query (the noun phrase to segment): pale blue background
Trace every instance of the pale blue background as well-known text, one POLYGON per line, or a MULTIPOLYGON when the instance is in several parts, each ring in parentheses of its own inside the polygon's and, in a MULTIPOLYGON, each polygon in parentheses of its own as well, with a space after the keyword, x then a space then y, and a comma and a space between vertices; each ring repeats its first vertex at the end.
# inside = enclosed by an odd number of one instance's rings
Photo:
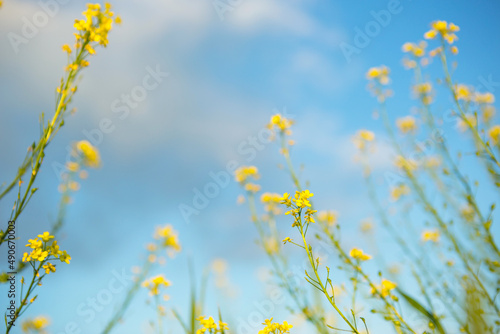
MULTIPOLYGON (((62 333, 66 323, 74 321, 87 333, 98 333, 123 294, 114 295, 112 302, 89 323, 77 313, 77 306, 107 286, 115 271, 140 263, 142 251, 156 225, 170 223, 180 232, 183 253, 166 265, 164 272, 174 285, 169 289, 172 299, 166 306, 177 305, 183 312, 187 307, 189 290, 187 268, 188 257, 193 260, 198 274, 215 258, 227 258, 231 280, 239 289, 238 299, 226 301, 210 284, 207 313, 215 315, 219 303, 230 318, 246 318, 255 308, 254 302, 265 299, 265 287, 257 278, 258 269, 269 264, 254 242, 257 234, 250 222, 247 207, 235 205, 240 188, 233 180, 188 225, 177 209, 181 203, 190 204, 194 188, 201 189, 211 180, 209 173, 223 171, 229 160, 258 165, 262 175, 261 183, 266 191, 281 192, 294 190, 291 181, 275 166, 282 161, 275 144, 266 145, 250 163, 238 148, 248 137, 257 135, 273 113, 286 110, 296 121, 294 136, 298 143, 292 155, 296 165, 305 164, 302 180, 310 180, 318 207, 339 210, 345 231, 345 247, 362 246, 366 241, 357 237, 359 220, 374 215, 362 181, 361 171, 353 161, 351 137, 358 128, 367 128, 382 134, 382 122, 371 117, 377 103, 366 90, 365 72, 371 66, 386 64, 394 70, 391 75, 396 94, 389 107, 393 117, 407 115, 415 102, 409 99, 411 75, 401 67, 401 45, 407 41, 419 41, 432 20, 443 19, 460 25, 457 79, 485 90, 484 81, 500 82, 498 62, 499 5, 498 1, 400 1, 401 11, 348 62, 338 45, 353 42, 357 28, 364 29, 373 19, 371 12, 387 9, 388 1, 308 1, 242 0, 221 18, 210 1, 141 0, 113 2, 113 6, 123 19, 123 25, 111 31, 109 48, 98 50, 83 78, 73 104, 79 111, 67 119, 66 124, 49 148, 37 184, 40 189, 18 222, 18 234, 22 241, 44 231, 55 216, 59 199, 57 175, 51 167, 54 162, 64 163, 68 144, 85 138, 84 132, 96 129, 103 118, 111 119, 115 128, 98 145, 103 161, 102 168, 92 171, 68 209, 67 224, 62 231, 60 245, 74 257, 70 266, 59 266, 57 273, 48 277, 28 315, 47 314, 52 318, 51 333, 62 333), (141 83, 150 66, 171 74, 122 120, 112 109, 112 103, 141 83)), ((2 118, 0 125, 0 182, 10 181, 30 144, 38 135, 40 111, 51 115, 54 105, 54 93, 66 61, 61 45, 73 42, 73 21, 84 10, 84 2, 75 0, 59 6, 58 13, 15 53, 8 40, 9 32, 20 34, 24 17, 30 19, 42 9, 36 1, 5 0, 0 12, 0 107, 2 118)), ((132 305, 117 333, 147 332, 147 320, 155 318, 144 303, 145 294, 140 294, 132 305)), ((8 197, 0 205, 2 225, 7 222, 14 197, 8 197)), ((387 152, 382 147, 376 170, 392 168, 387 152)), ((368 305, 363 314, 377 334, 377 317, 369 313, 368 305)), ((287 319, 284 304, 279 304, 273 313, 279 321, 287 319)), ((455 142, 455 124, 445 124, 445 136, 455 142)), ((435 108, 442 113, 450 107, 445 97, 435 108)), ((282 226, 285 235, 290 231, 289 222, 284 220, 282 226)), ((494 199, 485 192, 485 207, 494 199)), ((492 93, 498 93, 498 85, 489 87, 492 93)), ((381 250, 391 253, 392 245, 381 250)), ((435 63, 432 72, 440 73, 435 63)))

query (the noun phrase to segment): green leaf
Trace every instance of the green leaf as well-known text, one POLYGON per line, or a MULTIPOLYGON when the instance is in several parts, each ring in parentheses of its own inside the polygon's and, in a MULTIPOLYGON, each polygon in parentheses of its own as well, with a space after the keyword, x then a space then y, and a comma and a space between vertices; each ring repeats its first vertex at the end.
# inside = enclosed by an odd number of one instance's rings
POLYGON ((444 329, 440 323, 439 319, 437 318, 430 312, 421 304, 417 301, 399 289, 396 290, 401 294, 401 295, 414 309, 418 311, 429 319, 429 321, 433 323, 436 328, 437 332, 441 334, 446 334, 445 330, 444 329))

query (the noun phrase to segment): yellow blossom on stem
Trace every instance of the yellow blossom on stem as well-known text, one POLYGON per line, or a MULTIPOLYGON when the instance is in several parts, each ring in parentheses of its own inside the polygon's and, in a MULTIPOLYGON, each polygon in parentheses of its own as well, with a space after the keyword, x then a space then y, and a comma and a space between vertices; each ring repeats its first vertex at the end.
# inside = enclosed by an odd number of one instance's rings
POLYGON ((50 274, 51 272, 55 272, 56 270, 55 266, 52 264, 48 262, 46 264, 41 267, 44 269, 45 269, 46 274, 50 274))
POLYGON ((318 220, 321 222, 327 223, 326 224, 326 225, 331 226, 335 225, 337 221, 338 217, 338 213, 336 211, 332 211, 330 210, 328 211, 320 211, 317 216, 318 220))
POLYGON ((164 248, 171 248, 178 252, 181 250, 181 245, 179 244, 177 232, 173 229, 172 225, 168 224, 164 226, 158 226, 155 231, 154 237, 156 240, 160 240, 160 246, 164 248))
POLYGON ((270 130, 277 129, 282 133, 287 135, 291 135, 291 131, 290 129, 293 124, 293 120, 291 120, 287 118, 280 114, 276 114, 271 117, 270 122, 269 124, 268 122, 267 128, 272 129, 270 130))
POLYGON ((251 178, 255 179, 259 179, 260 176, 259 176, 257 167, 253 166, 242 166, 235 171, 235 180, 241 184, 242 184, 247 181, 247 179, 251 178))
POLYGON ((99 166, 100 164, 100 157, 99 152, 96 147, 95 147, 87 141, 83 140, 76 143, 76 148, 77 152, 81 154, 83 161, 83 162, 86 166, 95 168, 99 166))
POLYGON ((376 285, 374 289, 372 286, 371 293, 373 295, 377 293, 378 293, 384 298, 390 295, 392 290, 394 290, 397 286, 397 284, 393 282, 383 278, 380 285, 376 285))
POLYGON ((65 44, 62 46, 62 50, 68 53, 69 55, 72 52, 71 47, 67 44, 65 44))
POLYGON ((422 233, 422 241, 427 242, 427 241, 431 241, 436 243, 438 242, 440 238, 440 234, 438 230, 424 230, 422 233))
POLYGON ((364 253, 363 250, 356 248, 352 248, 349 254, 352 258, 362 261, 366 261, 371 259, 372 257, 373 256, 364 253))
POLYGON ((399 184, 396 186, 391 188, 391 198, 395 201, 396 201, 403 196, 409 194, 410 192, 410 188, 405 184, 399 184))
POLYGON ((500 125, 495 125, 489 129, 488 134, 491 139, 495 145, 498 145, 500 142, 500 125))
POLYGON ((227 323, 225 323, 221 321, 220 320, 218 324, 214 321, 213 317, 207 317, 201 316, 197 318, 198 321, 201 326, 196 332, 196 334, 203 334, 207 332, 208 330, 208 333, 221 333, 225 330, 229 330, 227 323))
POLYGON ((150 295, 154 296, 155 295, 159 295, 160 291, 159 290, 161 286, 165 287, 169 287, 172 283, 170 281, 166 280, 163 274, 158 275, 145 280, 142 284, 142 286, 148 288, 150 291, 150 295))
POLYGON ((459 84, 455 86, 455 94, 457 99, 460 100, 469 101, 471 100, 473 96, 469 87, 465 85, 461 84, 459 84))
POLYGON ((246 191, 253 193, 260 191, 261 186, 256 184, 250 183, 246 183, 244 187, 246 191))
POLYGON ((365 148, 369 142, 373 142, 375 139, 375 134, 371 131, 362 129, 357 131, 355 137, 354 135, 353 141, 356 147, 361 150, 365 148))
POLYGON ((37 316, 32 319, 28 319, 22 322, 21 327, 21 329, 25 332, 33 331, 40 332, 47 328, 49 326, 50 322, 50 321, 47 317, 43 316, 37 316))
POLYGON ((415 132, 417 130, 417 126, 415 118, 411 116, 407 116, 405 117, 399 118, 396 122, 398 129, 403 133, 415 132))
POLYGON ((474 95, 474 99, 476 103, 481 104, 493 104, 495 100, 495 98, 493 94, 489 92, 485 92, 487 93, 475 93, 474 95))
POLYGON ((272 323, 273 318, 269 318, 271 319, 266 319, 264 323, 261 323, 266 326, 261 330, 257 333, 260 334, 279 334, 290 333, 289 331, 293 326, 289 324, 285 321, 281 324, 276 322, 272 323))
POLYGON ((388 76, 390 72, 389 68, 383 65, 379 67, 373 67, 368 70, 366 74, 367 79, 376 81, 382 85, 387 85, 389 82, 389 76, 388 76))

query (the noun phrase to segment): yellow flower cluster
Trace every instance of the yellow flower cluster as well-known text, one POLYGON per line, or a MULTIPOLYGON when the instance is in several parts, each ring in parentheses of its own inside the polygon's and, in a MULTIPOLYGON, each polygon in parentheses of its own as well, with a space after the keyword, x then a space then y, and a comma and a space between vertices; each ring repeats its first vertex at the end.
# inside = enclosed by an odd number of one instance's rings
POLYGON ((414 56, 418 58, 423 57, 425 54, 425 48, 427 47, 427 43, 424 41, 422 41, 418 44, 408 42, 402 45, 402 51, 406 53, 410 53, 414 56))
POLYGON ((424 230, 422 233, 422 239, 424 242, 431 241, 436 243, 438 242, 440 238, 440 234, 438 230, 424 230))
POLYGON ((163 226, 158 226, 155 231, 154 238, 155 239, 160 241, 160 247, 164 248, 168 248, 178 252, 182 249, 178 239, 178 234, 170 224, 163 226))
POLYGON ((225 330, 229 330, 227 323, 225 323, 221 321, 220 320, 218 325, 214 320, 213 317, 209 317, 205 318, 204 316, 201 316, 197 318, 197 319, 202 327, 197 330, 195 334, 203 334, 207 332, 208 330, 208 333, 221 333, 225 330))
POLYGON ((358 130, 356 134, 353 139, 353 142, 358 149, 362 150, 366 148, 369 142, 373 142, 375 138, 375 134, 371 131, 366 130, 362 129, 363 130, 358 130))
POLYGON ((316 223, 312 215, 318 211, 311 209, 311 204, 309 200, 310 196, 311 197, 315 195, 308 190, 302 191, 297 191, 292 199, 289 194, 286 192, 280 200, 280 203, 285 205, 292 210, 286 212, 285 214, 291 214, 295 217, 295 221, 292 225, 292 227, 296 226, 300 226, 300 218, 302 209, 306 208, 304 219, 305 223, 316 223))
POLYGON ((498 145, 500 142, 500 125, 496 125, 494 126, 489 129, 488 134, 492 140, 495 145, 498 145))
POLYGON ((265 212, 269 212, 275 215, 279 214, 282 212, 281 211, 277 205, 280 203, 281 198, 280 194, 267 192, 261 195, 261 201, 264 205, 265 212))
POLYGON ((146 280, 142 283, 142 286, 149 289, 150 291, 150 295, 154 296, 159 295, 161 286, 168 287, 171 285, 171 281, 166 280, 163 274, 161 274, 150 278, 146 280))
POLYGON ((392 200, 396 201, 400 198, 405 195, 408 195, 410 192, 410 188, 405 184, 401 183, 396 186, 391 188, 391 196, 392 200))
POLYGON ((364 253, 363 250, 356 248, 352 248, 349 254, 352 258, 362 261, 370 260, 372 257, 373 256, 364 253))
POLYGON ((328 210, 330 211, 320 211, 317 216, 318 220, 323 223, 324 223, 329 226, 332 226, 336 224, 338 217, 338 213, 334 211, 328 210))
POLYGON ((257 333, 260 334, 277 334, 290 333, 290 331, 289 331, 293 326, 287 323, 287 321, 284 321, 283 324, 276 323, 272 323, 273 318, 269 319, 266 319, 264 323, 261 324, 265 325, 265 328, 264 328, 257 333))
POLYGON ((457 125, 460 131, 464 132, 465 131, 470 127, 472 127, 473 128, 477 126, 477 120, 476 115, 469 113, 464 116, 466 117, 460 118, 458 120, 457 125))
POLYGON ((288 119, 282 115, 280 114, 276 114, 271 117, 270 122, 266 127, 272 130, 277 129, 282 133, 287 135, 291 135, 292 133, 290 129, 293 124, 293 120, 288 119))
MULTIPOLYGON (((92 144, 85 140, 83 140, 76 143, 75 148, 76 151, 80 156, 84 165, 93 168, 99 167, 101 162, 100 157, 99 151, 92 144)), ((73 168, 77 168, 77 166, 70 166, 73 168)))
POLYGON ((414 92, 417 97, 421 99, 424 105, 428 105, 432 103, 433 101, 432 92, 433 94, 432 85, 432 84, 428 82, 423 82, 425 83, 418 84, 413 87, 414 92))
POLYGON ((47 328, 50 323, 49 319, 47 317, 43 316, 38 316, 31 319, 28 319, 24 321, 21 325, 23 332, 28 333, 32 331, 41 332, 42 332, 47 328))
POLYGON ((30 253, 26 252, 23 255, 22 262, 33 262, 37 261, 41 263, 44 263, 42 267, 45 271, 47 275, 48 274, 56 271, 55 266, 49 262, 45 262, 51 259, 58 259, 62 262, 69 264, 72 257, 65 251, 60 250, 56 240, 53 240, 49 246, 48 242, 55 237, 49 234, 49 232, 45 232, 39 235, 34 239, 29 239, 25 247, 29 247, 33 250, 30 253))
POLYGON ((260 176, 259 176, 257 167, 253 166, 242 166, 235 171, 235 180, 241 184, 245 183, 249 178, 258 179, 259 179, 260 176))
POLYGON ((471 101, 473 97, 473 95, 470 88, 468 86, 461 84, 457 84, 454 89, 456 97, 458 100, 471 101))
POLYGON ((476 103, 481 104, 493 104, 495 100, 495 98, 493 94, 489 92, 485 92, 487 93, 475 93, 474 95, 474 99, 476 103))
POLYGON ((416 131, 417 130, 417 126, 415 118, 411 116, 407 116, 405 117, 399 118, 396 122, 398 129, 403 133, 407 133, 411 132, 412 133, 416 131))
POLYGON ((431 30, 430 30, 424 34, 424 38, 429 39, 434 39, 439 35, 449 44, 453 44, 458 38, 455 33, 461 29, 457 25, 443 21, 435 21, 431 23, 431 30))
POLYGON ((396 158, 394 163, 396 167, 409 173, 413 172, 417 168, 417 164, 415 161, 407 159, 400 155, 399 154, 396 158))
POLYGON ((371 294, 373 295, 377 293, 377 292, 384 298, 390 295, 392 290, 394 290, 397 286, 397 284, 393 282, 386 279, 382 279, 380 285, 376 285, 375 288, 371 288, 371 294))
MULTIPOLYGON (((103 46, 107 46, 108 42, 108 33, 112 28, 114 12, 110 11, 111 7, 110 3, 105 3, 105 7, 103 12, 100 4, 87 4, 87 10, 82 13, 85 19, 75 20, 74 28, 80 32, 76 36, 77 40, 83 40, 85 47, 90 54, 94 54, 95 52, 92 47, 92 45, 86 43, 97 43, 103 46)), ((122 20, 117 16, 114 21, 119 24, 122 20)))
POLYGON ((297 209, 301 209, 307 207, 311 207, 311 202, 310 204, 309 198, 314 196, 315 195, 308 190, 303 190, 305 191, 296 191, 294 198, 290 198, 290 194, 286 193, 284 194, 280 200, 280 203, 287 205, 289 207, 295 206, 297 209), (292 203, 293 201, 295 205, 292 203))
POLYGON ((374 67, 370 68, 366 74, 367 79, 372 80, 374 80, 383 85, 387 85, 389 82, 389 75, 390 71, 388 67, 387 67, 383 65, 379 67, 374 67))

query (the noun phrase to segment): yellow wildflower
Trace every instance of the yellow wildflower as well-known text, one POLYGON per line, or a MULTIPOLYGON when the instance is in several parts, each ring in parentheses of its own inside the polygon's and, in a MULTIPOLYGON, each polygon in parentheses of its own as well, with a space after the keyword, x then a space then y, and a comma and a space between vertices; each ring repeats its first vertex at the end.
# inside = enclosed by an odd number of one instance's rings
POLYGON ((472 98, 472 94, 470 88, 465 85, 461 84, 459 84, 455 86, 455 94, 457 99, 459 100, 470 101, 472 98))
POLYGON ((493 104, 495 100, 495 98, 493 94, 489 92, 485 92, 487 93, 475 93, 474 95, 474 99, 476 103, 481 104, 493 104))
POLYGON ((338 213, 335 211, 327 210, 329 211, 320 211, 317 216, 319 221, 322 222, 326 223, 329 226, 334 226, 337 221, 338 217, 338 213))
POLYGON ((494 144, 498 145, 500 142, 500 125, 495 125, 489 129, 488 134, 492 140, 494 144))
POLYGON ((410 188, 405 184, 400 184, 391 188, 391 198, 395 201, 396 201, 402 196, 406 195, 410 193, 410 188))
POLYGON ((380 285, 376 285, 374 289, 372 286, 371 292, 374 296, 377 292, 384 298, 390 295, 392 290, 394 290, 397 286, 397 284, 386 279, 382 279, 381 283, 380 285))
POLYGON ((365 148, 369 142, 373 142, 375 138, 375 134, 371 131, 366 130, 362 129, 363 130, 358 130, 356 134, 353 139, 353 141, 356 147, 361 150, 365 148))
POLYGON ((21 325, 21 327, 24 332, 28 332, 32 330, 39 332, 40 332, 47 328, 50 323, 50 321, 47 317, 43 316, 37 316, 32 319, 28 319, 24 321, 21 325))
POLYGON ((290 129, 293 124, 293 120, 288 119, 282 115, 280 114, 276 114, 271 117, 270 122, 267 126, 270 130, 275 128, 279 129, 279 131, 287 135, 291 135, 291 133, 290 129))
POLYGON ((410 116, 406 116, 406 117, 399 118, 396 122, 397 126, 402 133, 415 132, 417 128, 416 121, 414 117, 410 116))
POLYGON ((93 167, 94 168, 99 166, 100 164, 100 157, 99 152, 96 147, 95 147, 87 141, 86 140, 82 140, 77 143, 76 146, 77 151, 82 154, 83 163, 87 166, 89 167, 93 167))
POLYGON ((38 235, 38 237, 40 237, 44 242, 48 242, 49 240, 54 238, 54 236, 50 235, 50 233, 46 231, 42 234, 38 235))
POLYGON ((366 74, 367 79, 376 81, 383 85, 387 85, 389 82, 389 76, 388 76, 390 72, 389 68, 383 65, 379 67, 373 67, 368 70, 366 74))
POLYGON ((69 55, 72 52, 71 47, 67 44, 65 44, 62 46, 62 50, 68 53, 69 55))
POLYGON ((259 191, 260 191, 261 186, 256 184, 250 183, 246 183, 244 187, 246 191, 250 192, 255 193, 259 191))
POLYGON ((349 254, 352 258, 362 261, 370 260, 372 257, 373 256, 364 253, 363 250, 356 248, 351 249, 351 250, 349 254))
POLYGON ((44 269, 45 269, 46 274, 50 274, 51 272, 55 272, 56 270, 55 266, 52 264, 48 262, 46 264, 41 267, 44 269))
POLYGON ((445 21, 435 21, 431 23, 431 30, 424 34, 424 38, 429 39, 434 39, 438 34, 449 44, 451 44, 458 39, 455 33, 460 30, 458 26, 452 23, 448 23, 445 21))
POLYGON ((250 178, 257 179, 260 177, 258 173, 258 171, 257 167, 253 166, 242 166, 235 171, 235 180, 241 184, 245 183, 246 180, 250 178))
POLYGON ((424 242, 431 241, 436 243, 438 242, 440 238, 440 234, 438 230, 424 230, 422 233, 422 239, 424 242))
POLYGON ((155 295, 159 295, 159 290, 160 286, 168 287, 171 285, 170 281, 166 280, 163 274, 161 274, 150 278, 146 280, 142 283, 142 286, 148 288, 150 291, 150 295, 154 296, 155 295))
POLYGON ((178 236, 176 231, 174 230, 172 226, 168 224, 169 225, 162 226, 158 226, 156 229, 154 236, 155 239, 160 240, 160 243, 161 247, 167 248, 171 248, 176 251, 179 252, 181 249, 181 247, 178 240, 178 236))
POLYGON ((259 334, 279 334, 290 333, 289 331, 293 326, 284 321, 283 324, 276 323, 272 323, 273 318, 269 318, 271 319, 266 319, 264 323, 261 324, 265 325, 265 328, 264 328, 257 333, 259 334))

